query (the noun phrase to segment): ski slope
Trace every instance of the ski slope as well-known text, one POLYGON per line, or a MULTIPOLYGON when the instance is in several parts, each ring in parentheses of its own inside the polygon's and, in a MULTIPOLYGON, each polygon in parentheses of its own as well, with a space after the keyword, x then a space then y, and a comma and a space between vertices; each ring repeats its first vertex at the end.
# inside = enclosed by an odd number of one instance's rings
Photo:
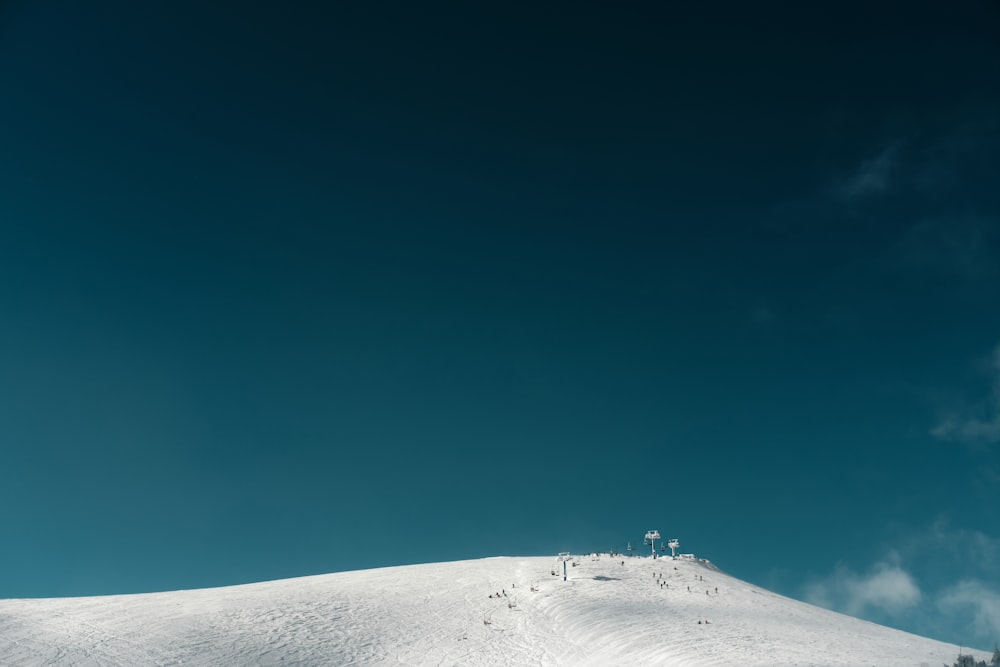
MULTIPOLYGON (((862 621, 777 595, 724 574, 705 561, 603 556, 575 556, 563 582, 560 563, 549 557, 506 557, 348 572, 221 588, 107 597, 0 600, 0 664, 7 665, 361 665, 513 665, 520 666, 593 665, 762 665, 940 666, 956 661, 958 647, 862 621)), ((990 657, 975 651, 977 660, 990 657)))

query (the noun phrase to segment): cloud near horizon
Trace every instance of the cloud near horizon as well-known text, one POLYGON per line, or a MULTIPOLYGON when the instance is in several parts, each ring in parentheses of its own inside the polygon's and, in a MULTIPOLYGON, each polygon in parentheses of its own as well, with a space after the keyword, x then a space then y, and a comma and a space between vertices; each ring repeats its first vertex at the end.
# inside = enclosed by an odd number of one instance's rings
POLYGON ((973 627, 977 636, 987 638, 1000 636, 1000 592, 980 580, 963 580, 943 591, 938 598, 937 605, 942 612, 961 617, 971 615, 973 627))
POLYGON ((923 596, 913 577, 907 572, 890 555, 890 559, 875 564, 867 574, 860 574, 840 563, 830 576, 808 584, 805 590, 807 602, 854 616, 862 615, 866 610, 879 610, 895 616, 919 604, 923 596))
POLYGON ((892 549, 863 574, 840 562, 830 575, 809 581, 801 590, 802 599, 812 604, 879 623, 894 625, 927 636, 943 636, 946 631, 967 644, 985 650, 1000 638, 1000 588, 993 584, 1000 569, 1000 539, 978 531, 952 527, 947 519, 942 518, 901 542, 898 549, 892 549))

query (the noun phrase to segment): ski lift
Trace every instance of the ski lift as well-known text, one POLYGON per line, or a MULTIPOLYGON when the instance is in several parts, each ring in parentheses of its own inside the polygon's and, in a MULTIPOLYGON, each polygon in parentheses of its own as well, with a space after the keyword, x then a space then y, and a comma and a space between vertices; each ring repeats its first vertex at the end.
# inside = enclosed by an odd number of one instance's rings
POLYGON ((651 555, 655 555, 655 541, 661 539, 660 534, 658 530, 649 530, 646 534, 644 540, 644 544, 651 546, 651 555))
MULTIPOLYGON (((561 561, 563 565, 563 581, 567 581, 567 573, 566 562, 573 559, 570 552, 560 552, 558 557, 558 561, 561 561)), ((575 559, 573 565, 576 565, 575 559)))

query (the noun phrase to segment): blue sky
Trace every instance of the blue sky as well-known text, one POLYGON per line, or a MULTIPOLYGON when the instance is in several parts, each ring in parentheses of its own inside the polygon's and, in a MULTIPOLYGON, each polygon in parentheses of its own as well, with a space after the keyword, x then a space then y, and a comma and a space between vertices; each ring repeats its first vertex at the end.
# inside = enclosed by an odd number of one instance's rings
POLYGON ((620 548, 655 527, 737 576, 821 604, 956 643, 988 647, 1000 637, 1000 538, 995 511, 1000 484, 1000 89, 996 3, 774 6, 756 9, 565 5, 526 8, 366 3, 364 7, 282 10, 249 6, 14 3, 0 10, 0 490, 0 595, 11 597, 116 593, 219 585, 408 562, 620 548))

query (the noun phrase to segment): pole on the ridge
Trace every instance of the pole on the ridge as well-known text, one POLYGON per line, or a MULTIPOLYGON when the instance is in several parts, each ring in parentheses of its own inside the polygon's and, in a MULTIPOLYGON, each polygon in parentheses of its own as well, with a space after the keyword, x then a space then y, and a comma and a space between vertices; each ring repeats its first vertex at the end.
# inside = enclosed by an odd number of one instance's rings
POLYGON ((655 541, 661 539, 660 534, 658 530, 651 530, 646 532, 645 539, 646 543, 650 544, 651 548, 651 556, 655 558, 655 541))
POLYGON ((567 581, 567 567, 566 563, 571 557, 570 552, 560 552, 559 555, 558 560, 562 561, 563 565, 563 581, 567 581))

